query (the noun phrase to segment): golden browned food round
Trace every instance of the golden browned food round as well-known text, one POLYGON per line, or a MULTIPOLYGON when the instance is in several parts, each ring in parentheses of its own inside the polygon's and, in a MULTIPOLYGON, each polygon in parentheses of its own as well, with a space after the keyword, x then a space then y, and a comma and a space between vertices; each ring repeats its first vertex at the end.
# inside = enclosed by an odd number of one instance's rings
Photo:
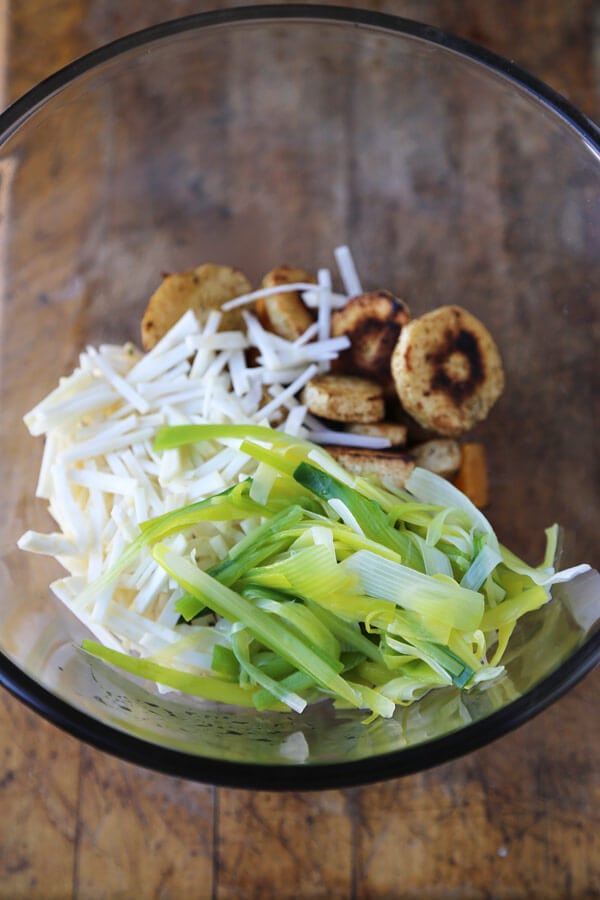
POLYGON ((327 447, 327 451, 350 473, 359 476, 372 478, 390 489, 399 490, 404 488, 407 480, 415 467, 416 463, 412 455, 383 450, 370 450, 333 445, 327 447))
MULTIPOLYGON (((224 303, 252 290, 247 278, 238 270, 228 266, 206 263, 194 269, 165 276, 161 284, 149 300, 142 320, 141 331, 142 344, 145 350, 150 350, 182 316, 185 312, 192 308, 202 321, 211 310, 219 310, 224 303)), ((223 313, 220 330, 244 330, 245 326, 240 310, 236 309, 223 313)))
MULTIPOLYGON (((300 293, 288 291, 257 299, 256 309, 259 320, 265 329, 271 331, 287 340, 293 341, 300 337, 313 322, 313 316, 302 300, 300 293)), ((282 265, 266 274, 262 281, 262 288, 276 287, 280 285, 298 283, 316 283, 315 277, 301 269, 286 265, 282 265)))
POLYGON ((461 465, 461 449, 459 444, 456 440, 449 438, 435 438, 412 446, 410 451, 414 458, 417 465, 446 478, 450 478, 455 475, 461 465))
POLYGON ((326 374, 316 376, 307 383, 302 393, 302 401, 311 413, 334 421, 368 423, 381 421, 384 417, 385 411, 384 393, 381 386, 370 380, 352 376, 326 374))
POLYGON ((404 327, 392 355, 391 368, 398 395, 404 409, 423 427, 442 435, 458 437, 484 419, 503 390, 504 376, 502 361, 497 347, 489 332, 480 320, 459 306, 443 306, 413 320, 404 327))

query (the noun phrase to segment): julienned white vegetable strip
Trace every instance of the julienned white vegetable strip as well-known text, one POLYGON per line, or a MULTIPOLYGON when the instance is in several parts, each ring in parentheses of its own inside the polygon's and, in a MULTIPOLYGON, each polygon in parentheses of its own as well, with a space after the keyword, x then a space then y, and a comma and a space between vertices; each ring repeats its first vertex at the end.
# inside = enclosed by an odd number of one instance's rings
POLYGON ((362 293, 362 288, 350 250, 347 246, 340 246, 335 249, 334 253, 346 293, 349 297, 353 297, 362 293))

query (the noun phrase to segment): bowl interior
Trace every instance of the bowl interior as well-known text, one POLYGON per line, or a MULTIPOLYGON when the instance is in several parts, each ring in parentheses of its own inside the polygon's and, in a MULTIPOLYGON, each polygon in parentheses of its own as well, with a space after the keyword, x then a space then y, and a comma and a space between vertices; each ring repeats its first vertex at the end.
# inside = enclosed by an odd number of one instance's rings
MULTIPOLYGON (((589 612, 596 581, 559 591, 552 606, 523 620, 504 681, 489 691, 460 696, 450 691, 429 698, 390 721, 364 727, 360 716, 318 705, 302 718, 219 710, 158 693, 99 664, 91 666, 76 649, 82 629, 49 594, 48 583, 62 571, 56 562, 20 553, 14 543, 26 528, 53 529, 49 515, 34 493, 42 447, 22 425, 22 416, 73 368, 84 345, 139 340, 140 314, 162 274, 209 261, 239 266, 255 284, 272 267, 285 261, 311 269, 330 265, 333 246, 350 244, 365 288, 388 288, 406 300, 415 315, 444 303, 459 303, 484 319, 502 350, 507 374, 506 392, 476 435, 489 451, 492 504, 487 512, 501 540, 535 564, 543 553, 543 529, 557 520, 564 528, 562 563, 599 562, 600 513, 600 380, 596 351, 600 330, 600 162, 594 141, 546 100, 477 58, 425 38, 427 33, 352 24, 340 10, 333 16, 228 21, 199 17, 183 29, 119 50, 32 104, 5 135, 0 149, 2 286, 0 417, 4 449, 0 462, 3 491, 0 648, 25 674, 98 724, 106 746, 121 753, 119 734, 147 741, 162 752, 166 769, 190 755, 183 772, 194 777, 194 758, 258 765, 366 763, 378 754, 405 753, 465 727, 481 742, 488 717, 533 689, 586 642, 599 612, 589 612)), ((518 707, 521 718, 536 705, 518 707)))

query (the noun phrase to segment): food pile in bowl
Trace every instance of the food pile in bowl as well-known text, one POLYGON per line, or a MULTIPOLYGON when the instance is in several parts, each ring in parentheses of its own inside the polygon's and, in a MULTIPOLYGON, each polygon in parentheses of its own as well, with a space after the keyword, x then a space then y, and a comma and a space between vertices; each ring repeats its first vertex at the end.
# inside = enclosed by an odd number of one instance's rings
POLYGON ((237 706, 302 713, 308 704, 327 698, 339 708, 363 708, 367 718, 392 716, 397 706, 412 703, 430 691, 450 685, 467 690, 503 677, 502 659, 518 618, 548 602, 552 585, 587 570, 587 565, 556 572, 557 526, 549 527, 543 564, 532 568, 500 543, 482 509, 488 502, 484 447, 467 438, 474 425, 484 419, 503 389, 501 354, 483 323, 464 308, 446 305, 413 319, 406 304, 387 290, 364 292, 348 248, 335 250, 343 291, 335 291, 329 269, 314 274, 283 265, 268 273, 257 291, 237 269, 209 264, 165 277, 142 314, 142 351, 130 343, 86 348, 75 371, 24 417, 31 434, 46 437, 36 494, 46 501, 59 530, 49 534, 27 531, 18 544, 23 549, 56 557, 69 574, 51 584, 52 591, 87 627, 94 637, 83 642, 85 652, 169 690, 237 706))

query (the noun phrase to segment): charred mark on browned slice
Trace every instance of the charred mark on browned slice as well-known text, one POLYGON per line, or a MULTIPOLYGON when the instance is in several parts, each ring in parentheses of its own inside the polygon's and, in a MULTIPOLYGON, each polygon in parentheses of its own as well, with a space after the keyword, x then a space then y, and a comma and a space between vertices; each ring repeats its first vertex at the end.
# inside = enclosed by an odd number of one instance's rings
POLYGON ((456 334, 451 329, 447 329, 445 335, 445 344, 437 354, 427 356, 435 367, 435 372, 430 384, 434 390, 444 392, 458 405, 475 392, 484 379, 485 371, 479 342, 471 331, 462 329, 456 334), (454 368, 464 368, 464 374, 450 371, 452 358, 459 356, 459 365, 454 368))

